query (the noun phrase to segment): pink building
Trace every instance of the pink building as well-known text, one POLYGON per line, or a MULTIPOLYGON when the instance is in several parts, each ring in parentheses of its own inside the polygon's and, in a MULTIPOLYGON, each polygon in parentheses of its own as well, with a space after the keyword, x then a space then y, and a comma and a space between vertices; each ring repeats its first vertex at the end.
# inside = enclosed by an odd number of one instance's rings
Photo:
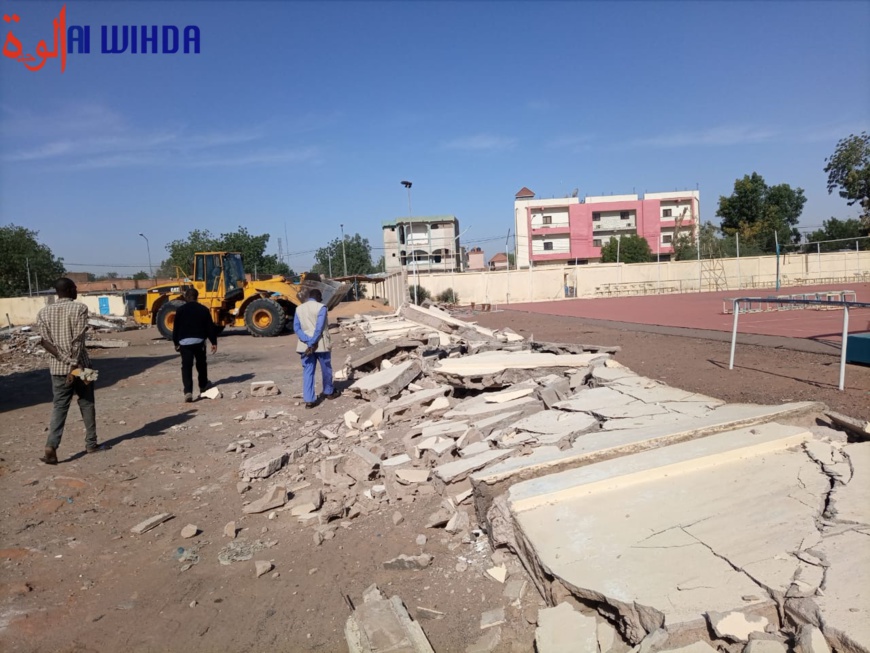
POLYGON ((474 247, 467 251, 467 261, 466 270, 471 271, 482 271, 486 269, 485 259, 485 255, 483 251, 480 247, 474 247))
POLYGON ((611 239, 634 234, 640 235, 648 241, 651 251, 667 261, 673 252, 673 242, 682 234, 696 237, 700 216, 698 191, 648 193, 641 199, 636 195, 586 197, 584 201, 576 197, 536 200, 530 189, 524 188, 517 195, 515 201, 515 225, 517 237, 517 263, 520 268, 531 265, 589 263, 600 260, 602 247, 611 239))

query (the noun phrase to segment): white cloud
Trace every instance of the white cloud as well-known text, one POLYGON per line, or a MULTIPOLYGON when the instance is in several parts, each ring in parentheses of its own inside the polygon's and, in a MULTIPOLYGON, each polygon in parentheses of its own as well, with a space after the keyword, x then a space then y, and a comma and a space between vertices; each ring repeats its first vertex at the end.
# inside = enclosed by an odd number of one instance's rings
POLYGON ((777 132, 772 130, 746 126, 721 126, 695 131, 674 132, 645 138, 636 139, 623 144, 626 147, 658 147, 663 148, 701 146, 724 146, 748 144, 766 142, 772 140, 778 136, 777 132))
POLYGON ((97 105, 81 105, 59 113, 42 115, 0 107, 3 118, 0 130, 8 142, 17 143, 17 147, 7 145, 5 154, 0 159, 3 163, 32 164, 56 164, 75 169, 164 165, 168 166, 195 167, 245 165, 268 165, 314 160, 319 153, 315 147, 280 147, 264 128, 201 131, 181 125, 156 128, 133 127, 117 113, 97 105))
POLYGON ((449 150, 476 151, 493 151, 511 149, 517 145, 517 139, 508 137, 503 137, 490 134, 482 133, 476 135, 459 138, 443 143, 441 148, 449 150))

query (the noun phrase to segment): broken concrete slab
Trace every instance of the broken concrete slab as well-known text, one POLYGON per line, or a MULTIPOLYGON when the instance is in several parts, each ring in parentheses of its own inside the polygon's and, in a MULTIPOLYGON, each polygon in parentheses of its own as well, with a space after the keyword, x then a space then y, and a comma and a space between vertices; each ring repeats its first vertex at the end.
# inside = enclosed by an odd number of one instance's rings
POLYGON ((461 457, 465 458, 477 455, 488 451, 491 449, 490 442, 486 441, 480 441, 468 445, 460 449, 459 453, 461 457))
POLYGON ((398 345, 397 341, 388 340, 352 353, 348 356, 346 367, 353 369, 358 369, 364 366, 378 361, 384 357, 392 354, 396 349, 398 345))
POLYGON ((412 469, 398 469, 394 472, 397 478, 406 483, 424 483, 428 481, 430 473, 429 469, 412 469))
POLYGON ((173 518, 172 513, 161 513, 143 521, 131 528, 131 532, 135 534, 142 534, 169 520, 173 518))
POLYGON ((425 409, 424 413, 427 415, 438 411, 450 409, 450 402, 448 398, 444 396, 437 396, 431 403, 428 408, 425 409))
POLYGON ((419 555, 413 556, 402 554, 397 557, 383 563, 383 568, 390 570, 421 570, 430 566, 434 557, 429 554, 423 553, 419 555))
POLYGON ((528 456, 512 458, 496 464, 472 475, 471 480, 475 493, 475 502, 478 518, 484 520, 494 498, 502 494, 514 483, 625 455, 694 439, 723 431, 779 419, 785 419, 815 412, 823 405, 815 402, 796 402, 774 407, 750 404, 730 404, 714 409, 704 418, 685 418, 669 424, 662 424, 653 428, 627 429, 619 431, 589 433, 577 438, 569 450, 558 451, 554 448, 538 447, 528 456))
POLYGON ((540 376, 542 370, 563 368, 584 367, 607 358, 608 354, 587 354, 561 355, 523 351, 489 351, 462 357, 443 359, 434 365, 431 371, 433 377, 444 382, 465 387, 481 389, 503 385, 540 376))
POLYGON ((380 591, 376 585, 372 585, 363 593, 363 602, 355 607, 354 611, 346 622, 345 635, 350 653, 435 653, 419 624, 412 620, 400 598, 395 596, 388 600, 380 591))
POLYGON ((515 389, 509 389, 505 391, 494 393, 487 393, 482 395, 486 403, 496 403, 500 404, 531 395, 535 392, 535 386, 528 386, 515 389))
POLYGON ((768 424, 664 447, 517 484, 508 493, 518 552, 540 591, 549 597, 552 577, 577 598, 606 604, 622 621, 626 638, 635 644, 649 633, 663 626, 670 634, 696 634, 700 640, 708 629, 702 612, 728 612, 738 609, 777 620, 775 596, 784 597, 803 563, 791 554, 808 534, 816 531, 817 506, 829 487, 828 479, 797 445, 813 436, 798 427, 768 424), (580 522, 569 519, 567 515, 584 515, 580 522))
POLYGON ((386 459, 381 462, 381 467, 394 467, 409 463, 411 462, 411 457, 406 454, 400 454, 386 459))
POLYGON ((476 418, 483 419, 496 413, 500 415, 520 409, 538 409, 542 404, 534 397, 530 395, 500 403, 490 403, 481 397, 477 397, 463 401, 455 406, 443 416, 448 419, 459 418, 476 418))
POLYGON ((363 482, 371 480, 377 477, 380 467, 381 462, 379 457, 363 447, 355 446, 351 450, 344 458, 342 462, 342 471, 358 482, 363 482))
POLYGON ((801 653, 830 653, 831 650, 822 632, 819 628, 808 624, 803 624, 799 629, 796 640, 797 648, 801 653))
POLYGON ((569 604, 564 602, 552 608, 543 609, 538 612, 538 626, 535 633, 535 643, 537 653, 559 653, 598 652, 597 626, 595 617, 587 616, 578 612, 569 604))
POLYGON ((384 409, 384 415, 386 419, 394 419, 400 415, 416 407, 432 403, 436 398, 448 396, 452 391, 452 387, 448 385, 440 385, 432 389, 425 389, 414 392, 390 402, 384 409))
POLYGON ((513 454, 513 449, 493 449, 480 454, 441 465, 435 468, 434 473, 435 477, 446 484, 458 482, 466 478, 468 474, 494 462, 507 458, 513 454))
POLYGON ((870 421, 856 419, 834 411, 826 411, 825 414, 832 420, 834 424, 848 431, 858 438, 866 440, 870 439, 870 421))
POLYGON ((363 377, 350 386, 349 391, 357 396, 371 401, 381 397, 395 397, 412 381, 419 376, 422 370, 419 362, 415 360, 408 360, 391 368, 363 377))
MULTIPOLYGON (((574 434, 580 434, 598 429, 598 420, 588 414, 553 410, 537 412, 512 424, 510 428, 516 430, 540 435, 564 437, 574 434)), ((542 439, 538 440, 544 443, 542 439)))
POLYGON ((287 491, 285 485, 276 485, 271 487, 263 497, 247 505, 243 506, 242 511, 247 514, 256 514, 284 506, 287 500, 287 491))
POLYGON ((250 393, 252 397, 260 397, 275 396, 281 393, 276 384, 272 381, 254 381, 256 382, 251 382, 250 393))
POLYGON ((571 411, 591 413, 592 411, 612 406, 621 406, 631 401, 626 395, 619 391, 610 387, 596 387, 598 388, 584 389, 562 401, 554 405, 554 408, 565 411, 571 411))
POLYGON ((239 469, 239 475, 243 478, 267 478, 279 470, 288 462, 298 459, 308 451, 308 446, 315 439, 312 437, 302 437, 285 444, 271 448, 241 462, 239 469))
MULTIPOLYGON (((751 639, 744 648, 742 653, 787 653, 788 649, 785 643, 777 639, 751 639)), ((710 648, 711 652, 714 649, 710 648)))

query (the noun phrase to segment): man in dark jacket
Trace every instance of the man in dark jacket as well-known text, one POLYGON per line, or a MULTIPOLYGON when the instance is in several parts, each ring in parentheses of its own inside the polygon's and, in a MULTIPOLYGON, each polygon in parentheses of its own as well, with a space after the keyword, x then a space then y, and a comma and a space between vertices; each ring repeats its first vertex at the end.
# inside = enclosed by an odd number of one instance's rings
POLYGON ((176 349, 181 355, 184 398, 185 403, 193 401, 192 393, 193 385, 192 371, 194 360, 196 364, 200 394, 210 386, 208 378, 205 340, 211 341, 211 354, 217 351, 216 329, 209 310, 198 302, 198 291, 194 288, 189 288, 183 293, 184 304, 176 310, 173 328, 173 341, 176 349))

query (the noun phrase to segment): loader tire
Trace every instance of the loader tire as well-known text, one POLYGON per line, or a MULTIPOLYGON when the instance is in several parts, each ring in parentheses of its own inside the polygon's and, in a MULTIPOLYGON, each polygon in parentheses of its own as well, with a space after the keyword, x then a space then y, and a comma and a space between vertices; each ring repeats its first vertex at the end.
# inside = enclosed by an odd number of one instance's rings
POLYGON ((184 302, 180 300, 173 300, 165 303, 159 310, 156 319, 156 323, 159 331, 165 339, 172 340, 174 326, 175 314, 178 309, 184 302))
POLYGON ((245 313, 245 324, 250 333, 256 337, 273 337, 279 335, 283 330, 287 321, 286 314, 278 302, 270 299, 256 299, 248 306, 245 313))

